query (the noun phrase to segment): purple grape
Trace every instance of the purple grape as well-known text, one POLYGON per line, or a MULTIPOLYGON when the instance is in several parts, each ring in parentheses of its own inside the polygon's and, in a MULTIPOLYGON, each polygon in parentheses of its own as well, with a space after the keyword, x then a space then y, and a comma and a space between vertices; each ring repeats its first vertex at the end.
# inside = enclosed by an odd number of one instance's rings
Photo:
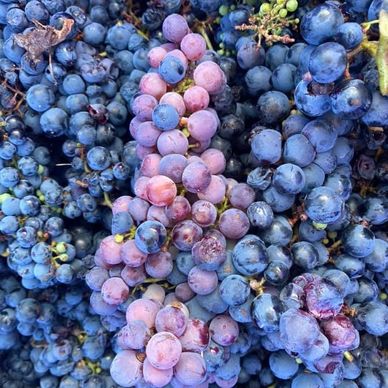
POLYGON ((171 333, 165 332, 159 332, 152 337, 148 343, 146 347, 146 352, 147 358, 153 367, 163 370, 169 369, 175 366, 178 362, 182 352, 182 347, 177 337, 171 333))
POLYGON ((113 380, 118 384, 123 387, 132 387, 137 384, 141 380, 142 376, 142 364, 137 357, 136 352, 129 350, 125 350, 118 353, 113 360, 110 369, 110 373, 113 380))

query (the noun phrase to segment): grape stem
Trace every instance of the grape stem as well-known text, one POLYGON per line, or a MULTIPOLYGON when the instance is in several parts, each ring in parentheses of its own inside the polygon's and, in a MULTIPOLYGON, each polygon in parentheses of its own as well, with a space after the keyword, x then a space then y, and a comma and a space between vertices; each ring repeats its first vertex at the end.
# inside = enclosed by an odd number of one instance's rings
POLYGON ((377 66, 379 75, 379 85, 380 91, 383 96, 388 96, 388 12, 382 9, 379 16, 379 28, 380 36, 377 50, 376 61, 377 66))
POLYGON ((208 49, 214 51, 214 49, 209 37, 206 31, 202 25, 201 25, 199 26, 198 27, 198 32, 201 34, 205 41, 208 49))

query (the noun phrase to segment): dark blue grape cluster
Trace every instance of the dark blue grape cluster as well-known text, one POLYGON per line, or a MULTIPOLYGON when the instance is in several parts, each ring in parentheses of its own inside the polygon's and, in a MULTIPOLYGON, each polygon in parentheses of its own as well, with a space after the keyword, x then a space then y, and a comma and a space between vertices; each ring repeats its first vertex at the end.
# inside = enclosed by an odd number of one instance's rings
POLYGON ((387 140, 388 120, 388 5, 382 0, 309 1, 305 0, 232 1, 208 0, 28 0, 23 2, 0 0, 0 386, 22 388, 210 387, 381 388, 388 386, 388 296, 388 202, 387 198, 388 166, 387 140))

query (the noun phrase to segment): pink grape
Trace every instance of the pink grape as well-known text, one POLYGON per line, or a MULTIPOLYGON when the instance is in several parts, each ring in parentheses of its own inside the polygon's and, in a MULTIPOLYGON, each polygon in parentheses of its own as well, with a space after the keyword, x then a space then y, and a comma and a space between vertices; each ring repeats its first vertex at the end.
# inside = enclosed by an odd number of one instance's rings
POLYGON ((190 251, 194 245, 196 243, 202 239, 203 232, 201 227, 190 220, 185 220, 180 222, 174 226, 172 233, 172 241, 175 247, 182 251, 190 251))
POLYGON ((113 266, 103 261, 101 254, 101 250, 99 249, 98 248, 94 256, 94 262, 96 266, 103 268, 107 270, 113 266))
POLYGON ((161 286, 157 284, 150 284, 147 288, 145 292, 143 293, 142 298, 146 299, 150 299, 160 303, 162 304, 164 302, 165 298, 165 289, 161 286))
POLYGON ((228 198, 232 206, 243 210, 247 209, 255 200, 256 193, 250 186, 244 183, 238 183, 231 188, 228 198))
POLYGON ((202 227, 207 227, 215 223, 217 218, 217 210, 215 206, 211 202, 203 200, 200 200, 193 203, 191 210, 192 216, 193 221, 202 227))
POLYGON ((101 291, 101 288, 104 282, 109 278, 109 274, 107 270, 103 268, 99 267, 93 267, 87 272, 85 276, 85 280, 89 288, 93 290, 94 291, 101 291))
POLYGON ((155 47, 150 50, 149 51, 147 56, 150 66, 154 68, 158 68, 161 62, 167 53, 167 50, 162 47, 158 46, 159 47, 155 47))
POLYGON ((228 197, 233 187, 239 183, 234 179, 232 178, 226 178, 226 182, 227 186, 226 194, 228 197))
POLYGON ((204 141, 208 140, 213 137, 217 130, 218 124, 215 116, 213 113, 206 110, 201 110, 193 113, 189 116, 188 121, 188 130, 192 137, 200 141, 204 141))
POLYGON ((184 102, 186 107, 189 112, 194 112, 205 109, 208 107, 210 100, 209 93, 203 88, 199 86, 194 85, 186 90, 183 97, 184 102))
POLYGON ((143 160, 146 156, 150 154, 155 153, 156 149, 156 147, 145 147, 139 144, 136 144, 136 155, 138 159, 143 160))
POLYGON ((145 268, 148 275, 153 278, 162 279, 166 278, 173 270, 173 261, 170 253, 161 251, 154 254, 149 255, 145 264, 145 268))
POLYGON ((150 178, 148 177, 142 176, 137 179, 134 186, 134 191, 135 195, 141 198, 141 199, 148 200, 147 191, 148 181, 149 183, 150 178))
POLYGON ((123 280, 119 277, 112 277, 105 281, 102 287, 101 292, 103 298, 105 302, 111 305, 118 305, 125 302, 129 295, 129 289, 123 280))
POLYGON ((156 145, 161 132, 154 124, 152 121, 145 121, 138 126, 134 137, 138 143, 139 144, 145 147, 152 147, 156 145))
POLYGON ((152 119, 152 112, 158 103, 158 102, 154 96, 146 94, 141 94, 134 99, 131 105, 132 111, 135 116, 141 121, 153 120, 152 119))
POLYGON ((176 286, 175 290, 175 294, 177 299, 182 302, 186 302, 193 298, 195 295, 196 294, 192 291, 187 282, 183 283, 181 283, 176 286))
POLYGON ((153 205, 160 206, 164 206, 169 205, 173 201, 177 194, 177 188, 174 182, 169 178, 162 175, 157 175, 149 179, 147 183, 146 190, 146 194, 148 199, 153 205))
POLYGON ((158 137, 157 143, 157 147, 159 152, 163 156, 170 154, 180 154, 184 155, 187 152, 189 144, 186 136, 179 130, 176 129, 164 132, 158 137))
POLYGON ((188 314, 185 309, 181 308, 182 303, 176 303, 166 306, 159 311, 156 317, 155 325, 157 332, 169 332, 173 334, 177 337, 179 337, 185 332, 188 321, 188 314))
POLYGON ((221 92, 225 88, 226 84, 226 77, 222 70, 216 63, 209 61, 204 61, 198 65, 194 71, 194 76, 193 74, 195 84, 202 87, 207 90, 209 94, 217 94, 221 92))
POLYGON ((146 73, 141 79, 139 84, 139 88, 142 93, 152 95, 158 100, 166 93, 167 89, 167 84, 158 73, 146 73))
POLYGON ((212 174, 215 175, 221 174, 224 172, 226 165, 226 160, 224 155, 220 150, 212 148, 210 148, 206 150, 201 154, 201 158, 208 167, 212 174))
POLYGON ((187 160, 188 164, 192 163, 197 162, 203 163, 202 159, 197 155, 193 154, 195 155, 190 154, 187 160))
POLYGON ((143 199, 136 197, 128 204, 128 210, 133 219, 138 223, 143 221, 146 220, 148 210, 149 206, 150 206, 148 202, 143 199))
POLYGON ((197 353, 189 352, 182 352, 181 356, 177 364, 174 369, 175 377, 183 384, 188 385, 192 385, 196 386, 201 383, 206 379, 206 365, 204 360, 202 356, 197 353))
POLYGON ((220 217, 219 224, 219 229, 227 238, 236 240, 242 238, 248 231, 250 227, 249 219, 245 213, 238 209, 232 208, 222 213, 220 217))
POLYGON ((152 385, 152 387, 164 387, 169 384, 173 376, 173 369, 172 367, 168 369, 163 370, 155 368, 149 361, 146 357, 143 364, 143 374, 145 382, 152 385))
POLYGON ((132 118, 129 125, 129 131, 132 137, 135 138, 135 134, 137 129, 139 126, 143 121, 138 118, 136 116, 132 118))
POLYGON ((237 323, 230 316, 226 315, 219 315, 211 320, 209 328, 210 334, 213 341, 222 346, 229 346, 233 344, 237 340, 239 333, 239 327, 237 323))
POLYGON ((114 358, 110 367, 110 373, 113 380, 119 385, 123 387, 132 387, 136 385, 142 378, 142 364, 137 357, 136 352, 131 350, 123 350, 117 354, 114 358))
POLYGON ((126 317, 127 323, 137 320, 144 321, 144 322, 150 330, 155 327, 155 319, 157 314, 161 307, 161 306, 158 302, 148 299, 137 299, 130 304, 127 309, 126 313, 126 317))
POLYGON ((142 175, 150 178, 155 176, 159 174, 161 157, 160 155, 156 153, 152 153, 152 154, 147 155, 143 160, 140 167, 140 171, 142 175))
POLYGON ((192 253, 194 261, 197 265, 204 269, 209 271, 218 269, 221 264, 226 260, 226 243, 219 238, 211 235, 205 235, 205 237, 194 245, 192 249, 192 253))
POLYGON ((182 174, 188 163, 187 159, 183 155, 177 154, 170 154, 162 157, 159 168, 160 168, 160 174, 168 177, 176 183, 182 183, 182 174))
POLYGON ((220 176, 216 175, 212 175, 210 183, 206 188, 198 193, 198 198, 208 201, 214 204, 219 204, 224 200, 226 192, 226 186, 224 180, 220 176))
POLYGON ((139 350, 145 347, 147 342, 151 337, 151 331, 147 326, 144 321, 136 320, 130 322, 119 330, 117 337, 117 343, 121 349, 128 349, 139 350))
POLYGON ((156 206, 152 205, 149 209, 147 215, 147 220, 153 220, 157 221, 161 223, 166 227, 170 227, 171 223, 168 217, 166 216, 165 211, 165 207, 156 206))
POLYGON ((207 295, 213 292, 217 288, 218 284, 218 277, 216 271, 207 271, 203 270, 196 266, 194 266, 190 271, 188 275, 188 283, 190 287, 196 294, 201 295, 207 295))
POLYGON ((115 240, 114 236, 106 236, 101 242, 98 250, 101 257, 103 261, 110 265, 113 265, 121 263, 121 258, 120 254, 121 248, 121 244, 117 243, 115 240))
POLYGON ((145 263, 145 262, 147 258, 147 254, 144 253, 139 250, 136 245, 134 241, 135 240, 127 240, 121 247, 121 256, 122 262, 129 266, 130 267, 138 267, 145 263))
POLYGON ((131 267, 127 265, 122 269, 121 273, 121 277, 124 281, 129 287, 135 287, 138 285, 142 284, 145 279, 146 279, 146 275, 144 267, 144 265, 141 265, 137 267, 131 267))
POLYGON ((186 110, 185 101, 184 103, 183 97, 179 94, 175 92, 169 92, 162 96, 160 100, 160 104, 168 104, 174 106, 177 111, 180 117, 181 117, 185 114, 186 110))
POLYGON ((186 329, 182 336, 179 338, 182 345, 183 351, 187 351, 200 353, 205 350, 208 346, 210 338, 209 329, 205 322, 198 319, 189 319, 187 325, 186 329))
POLYGON ((132 201, 132 197, 127 195, 126 196, 122 196, 118 198, 113 202, 112 207, 112 214, 114 215, 121 212, 125 212, 128 211, 128 207, 130 202, 132 201))
POLYGON ((198 162, 194 162, 187 165, 183 172, 182 177, 182 183, 186 190, 192 193, 197 193, 206 189, 209 185, 211 181, 211 174, 208 168, 204 163, 198 162))
POLYGON ((170 205, 166 206, 165 209, 165 214, 168 219, 174 224, 180 221, 184 220, 190 215, 191 211, 191 206, 189 202, 185 197, 181 196, 177 196, 170 205))
POLYGON ((190 61, 196 61, 202 58, 206 50, 206 43, 204 39, 200 34, 194 33, 190 33, 184 36, 180 44, 181 49, 190 61))
POLYGON ((163 370, 169 369, 175 366, 178 362, 182 352, 182 347, 177 337, 171 333, 167 332, 159 332, 152 337, 148 343, 146 347, 146 356, 149 361, 155 368, 163 370))
POLYGON ((117 307, 116 305, 110 305, 105 302, 102 297, 102 294, 99 292, 93 291, 90 297, 90 305, 94 312, 99 315, 111 315, 116 311, 117 307))
POLYGON ((189 27, 185 18, 178 14, 171 14, 166 17, 162 25, 162 31, 164 38, 171 42, 176 43, 180 43, 185 35, 189 32, 189 27))

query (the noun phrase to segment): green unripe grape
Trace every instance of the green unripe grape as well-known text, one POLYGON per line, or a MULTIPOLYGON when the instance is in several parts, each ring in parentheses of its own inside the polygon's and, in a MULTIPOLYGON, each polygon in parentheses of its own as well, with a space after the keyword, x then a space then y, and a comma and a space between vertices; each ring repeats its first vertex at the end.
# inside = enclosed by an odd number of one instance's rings
POLYGON ((287 9, 283 9, 285 8, 281 9, 279 12, 279 16, 282 18, 285 18, 286 17, 288 13, 287 9))
POLYGON ((276 3, 280 5, 281 5, 285 4, 286 0, 277 0, 276 3))
POLYGON ((293 12, 297 10, 298 6, 298 4, 297 0, 288 0, 286 4, 286 8, 289 12, 293 12))
POLYGON ((271 8, 271 4, 267 3, 263 3, 260 7, 260 13, 264 13, 263 14, 270 12, 272 7, 271 8))
POLYGON ((56 247, 55 246, 57 252, 61 254, 66 252, 66 247, 65 243, 61 242, 57 244, 56 247))
POLYGON ((222 17, 223 16, 227 15, 229 10, 228 6, 224 5, 221 5, 219 8, 219 13, 222 17))

